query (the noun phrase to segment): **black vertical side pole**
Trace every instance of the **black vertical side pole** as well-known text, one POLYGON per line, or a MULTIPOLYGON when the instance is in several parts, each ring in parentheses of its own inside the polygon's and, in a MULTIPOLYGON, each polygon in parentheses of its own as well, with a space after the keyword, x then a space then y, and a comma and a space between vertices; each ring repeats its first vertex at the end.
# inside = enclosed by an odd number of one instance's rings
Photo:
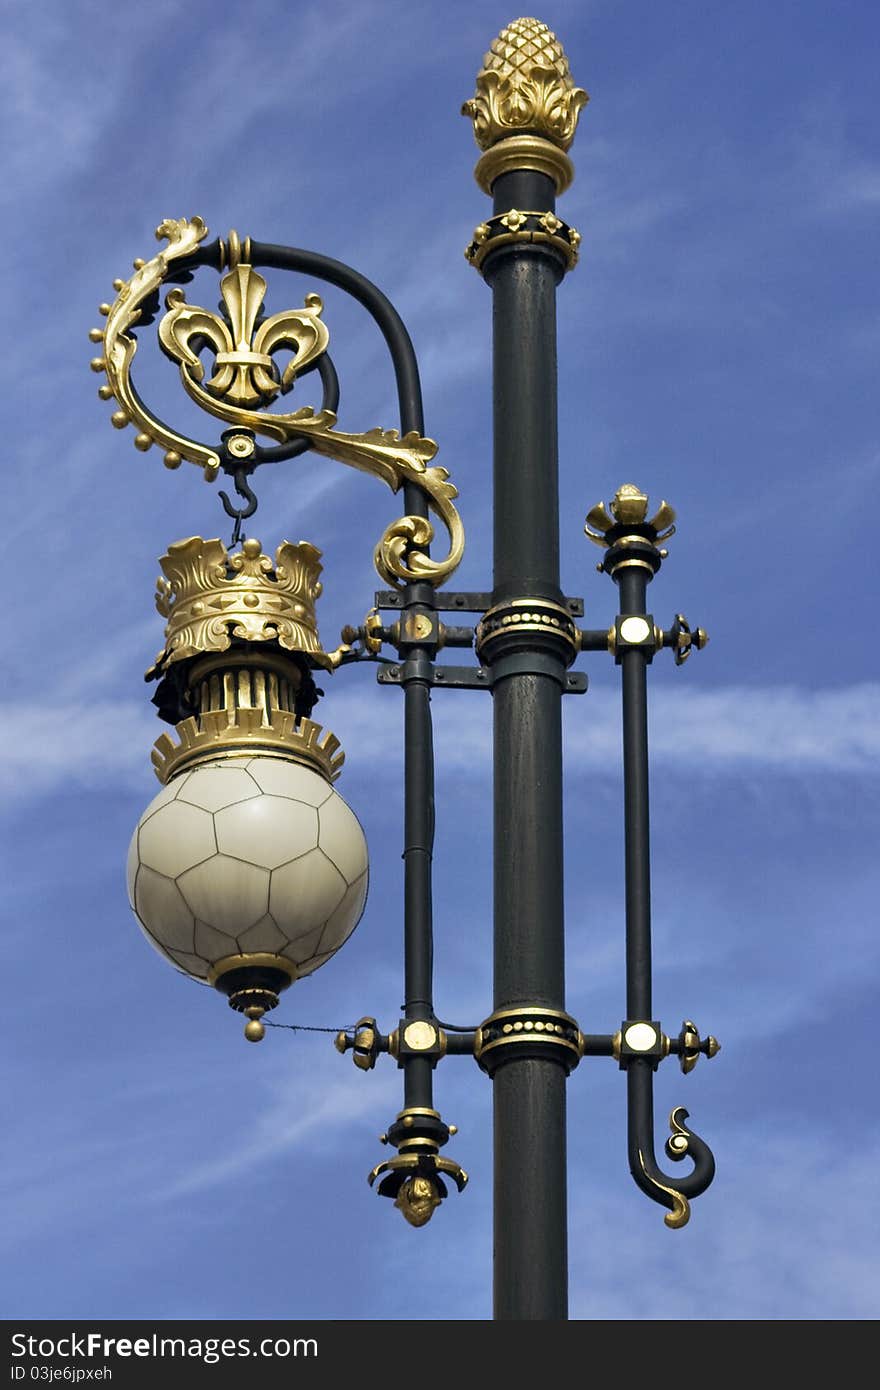
MULTIPOLYGON (((651 934, 651 896, 647 703, 647 658, 643 649, 629 648, 621 654, 624 784, 627 1018, 650 1020, 652 1015, 651 934)), ((645 615, 648 572, 638 560, 628 566, 626 562, 614 571, 619 588, 621 615, 645 615)))
MULTIPOLYGON (((628 1019, 650 1021, 652 1014, 651 893, 647 703, 647 657, 643 650, 631 647, 621 653, 624 791, 625 899, 626 923, 626 1010, 628 1019)), ((653 1062, 636 1058, 630 1061, 627 1071, 628 1140, 631 1170, 637 1182, 645 1180, 640 1150, 643 1145, 653 1162, 653 1062)), ((618 567, 613 575, 618 584, 621 616, 646 614, 648 571, 639 560, 618 567)))
MULTIPOLYGON (((401 670, 404 689, 404 946, 405 995, 402 1007, 406 1020, 430 1020, 433 1016, 433 913, 432 890, 435 811, 433 730, 431 702, 432 649, 414 646, 409 649, 401 670)), ((433 1108, 433 1063, 428 1058, 408 1057, 404 1067, 404 1107, 433 1108)), ((404 586, 404 613, 416 606, 423 611, 435 611, 435 594, 430 584, 418 582, 404 586)), ((403 489, 407 515, 429 516, 425 494, 409 483, 403 489)), ((415 428, 420 434, 424 428, 420 409, 416 412, 401 411, 402 434, 415 428)))
MULTIPOLYGON (((433 1015, 432 984, 433 966, 432 877, 435 811, 433 734, 430 704, 431 658, 422 648, 411 649, 403 666, 405 737, 405 837, 404 850, 405 1018, 430 1020, 433 1015)), ((404 1070, 404 1107, 431 1107, 433 1094, 432 1062, 426 1058, 408 1057, 404 1070)), ((420 602, 433 607, 434 599, 430 586, 423 584, 407 585, 405 602, 420 602)), ((414 506, 408 514, 418 514, 414 506)))
MULTIPOLYGON (((567 663, 538 637, 526 633, 499 644, 492 659, 494 707, 494 1011, 537 1005, 564 1010, 564 974, 561 696, 567 663)), ((482 271, 493 292, 494 466, 494 607, 532 597, 563 604, 559 581, 556 328, 555 293, 565 268, 559 256, 544 246, 515 242, 490 254, 482 271)), ((565 1068, 552 1056, 510 1055, 494 1069, 494 1315, 497 1320, 567 1318, 567 1245, 565 1068)), ((555 182, 545 173, 524 169, 499 175, 492 186, 496 216, 514 208, 551 212, 555 204, 555 182)))

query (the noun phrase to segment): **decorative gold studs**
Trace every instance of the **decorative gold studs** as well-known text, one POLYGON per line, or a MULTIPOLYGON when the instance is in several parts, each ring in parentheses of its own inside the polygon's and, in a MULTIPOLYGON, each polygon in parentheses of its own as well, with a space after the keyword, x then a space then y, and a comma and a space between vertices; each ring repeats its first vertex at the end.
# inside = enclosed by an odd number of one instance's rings
POLYGON ((255 441, 247 435, 239 434, 227 439, 226 446, 230 454, 239 459, 250 458, 255 453, 255 441))

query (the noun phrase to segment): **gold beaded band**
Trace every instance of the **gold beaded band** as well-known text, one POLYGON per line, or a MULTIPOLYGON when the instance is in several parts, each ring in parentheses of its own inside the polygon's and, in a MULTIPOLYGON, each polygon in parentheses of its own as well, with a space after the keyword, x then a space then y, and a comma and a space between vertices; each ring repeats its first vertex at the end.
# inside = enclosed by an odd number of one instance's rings
POLYGON ((552 601, 540 598, 511 599, 489 609, 477 625, 475 637, 475 647, 481 662, 489 662, 510 643, 514 642, 518 634, 527 633, 532 637, 538 634, 557 643, 563 652, 566 663, 573 661, 579 650, 578 631, 568 610, 552 601))
POLYGON ((581 1033, 576 1020, 564 1012, 540 1006, 522 1006, 495 1012, 476 1031, 474 1055, 482 1069, 492 1074, 499 1065, 523 1056, 546 1058, 562 1064, 569 1073, 578 1063, 582 1054, 581 1033))

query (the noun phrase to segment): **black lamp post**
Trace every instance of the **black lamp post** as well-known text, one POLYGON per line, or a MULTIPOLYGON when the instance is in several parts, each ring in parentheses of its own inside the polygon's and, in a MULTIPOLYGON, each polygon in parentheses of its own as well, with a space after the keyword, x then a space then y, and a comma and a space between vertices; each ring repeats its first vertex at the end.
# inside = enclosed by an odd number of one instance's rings
POLYGON ((494 565, 491 591, 464 594, 444 587, 461 559, 464 537, 446 470, 431 463, 437 446, 424 437, 418 368, 408 334, 389 300, 353 269, 319 254, 240 238, 209 241, 201 219, 165 221, 156 234, 167 244, 103 305, 102 397, 116 399, 115 426, 135 425, 137 448, 159 445, 172 469, 187 460, 232 478, 242 506, 221 495, 239 551, 197 537, 168 548, 158 595, 168 640, 149 676, 159 681, 154 703, 179 736, 159 739, 153 761, 164 787, 135 830, 128 869, 132 906, 152 942, 179 968, 216 986, 247 1019, 246 1036, 257 1042, 282 990, 329 959, 355 925, 366 899, 366 855, 355 817, 332 789, 342 761, 337 742, 312 721, 316 672, 375 662, 380 683, 404 689, 404 1016, 387 1034, 368 1016, 335 1041, 365 1071, 389 1053, 403 1073, 403 1107, 382 1138, 396 1152, 372 1171, 368 1181, 418 1227, 467 1176, 443 1150, 453 1132, 434 1105, 434 1070, 448 1054, 473 1057, 494 1084, 495 1317, 506 1321, 567 1318, 566 1080, 583 1057, 611 1057, 627 1073, 629 1162, 636 1184, 667 1209, 667 1225, 684 1226, 692 1199, 711 1183, 715 1161, 678 1108, 671 1116, 667 1155, 693 1164, 684 1178, 661 1172, 653 1151, 653 1074, 670 1053, 686 1071, 719 1046, 687 1020, 673 1038, 652 1017, 646 676, 655 653, 669 647, 680 664, 707 639, 680 616, 664 631, 647 611, 647 585, 660 568, 675 514, 664 501, 650 518, 647 497, 631 484, 588 513, 586 534, 604 550, 600 567, 618 584, 621 610, 606 630, 580 630, 581 600, 564 595, 559 570, 555 296, 577 259, 579 235, 556 214, 556 201, 574 177, 568 153, 586 94, 575 86, 557 38, 535 19, 520 19, 495 39, 467 104, 481 151, 475 177, 494 205, 465 252, 493 295, 494 565), (586 691, 586 676, 573 668, 581 652, 611 652, 623 678, 627 1015, 614 1033, 585 1036, 565 1006, 561 698, 586 691), (454 1030, 436 1017, 433 999, 432 853, 434 829, 434 763, 430 701, 436 688, 491 691, 494 710, 494 995, 491 1014, 473 1031, 454 1030), (241 527, 256 509, 253 474, 308 449, 366 471, 403 494, 405 516, 390 525, 376 548, 376 567, 385 584, 362 625, 343 630, 343 645, 328 653, 317 638, 318 552, 306 544, 280 546, 274 562, 241 527), (384 337, 396 374, 401 428, 346 435, 335 428, 339 389, 319 297, 311 292, 301 309, 264 316, 262 267, 298 272, 345 290, 369 311, 384 337), (217 442, 205 445, 167 426, 139 396, 131 379, 136 337, 157 316, 168 288, 157 337, 193 401, 225 425, 217 442), (188 304, 184 288, 200 267, 223 273, 221 314, 188 304), (313 371, 321 382, 321 408, 267 409, 313 371), (474 649, 477 664, 453 665, 439 654, 453 647, 474 649), (446 527, 447 554, 435 558, 433 517, 446 527))

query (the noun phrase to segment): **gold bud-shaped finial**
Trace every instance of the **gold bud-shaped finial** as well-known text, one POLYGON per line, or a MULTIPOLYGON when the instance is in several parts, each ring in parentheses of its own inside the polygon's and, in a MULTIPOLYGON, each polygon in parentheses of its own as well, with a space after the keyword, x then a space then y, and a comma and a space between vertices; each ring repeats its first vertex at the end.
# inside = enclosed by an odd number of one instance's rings
POLYGON ((643 523, 647 515, 648 505, 648 497, 637 485, 626 483, 618 488, 610 504, 611 511, 616 521, 622 524, 633 525, 643 523))
POLYGON ((580 110, 588 100, 587 92, 575 86, 564 51, 556 36, 545 24, 534 18, 519 18, 504 28, 492 44, 477 78, 475 97, 464 103, 461 113, 473 119, 476 142, 484 151, 498 141, 514 135, 530 134, 544 138, 566 151, 573 141, 580 110))
POLYGON ((610 512, 601 501, 586 514, 585 533, 591 541, 606 548, 612 543, 608 538, 614 527, 647 527, 655 534, 647 539, 655 541, 668 539, 674 533, 676 513, 669 503, 663 499, 654 515, 648 518, 649 502, 648 495, 633 483, 625 483, 618 488, 610 503, 610 512))
POLYGON ((421 1227, 429 1221, 435 1210, 441 1203, 441 1198, 435 1182, 425 1176, 415 1175, 406 1179, 402 1185, 395 1201, 395 1205, 402 1213, 407 1222, 414 1227, 421 1227))

